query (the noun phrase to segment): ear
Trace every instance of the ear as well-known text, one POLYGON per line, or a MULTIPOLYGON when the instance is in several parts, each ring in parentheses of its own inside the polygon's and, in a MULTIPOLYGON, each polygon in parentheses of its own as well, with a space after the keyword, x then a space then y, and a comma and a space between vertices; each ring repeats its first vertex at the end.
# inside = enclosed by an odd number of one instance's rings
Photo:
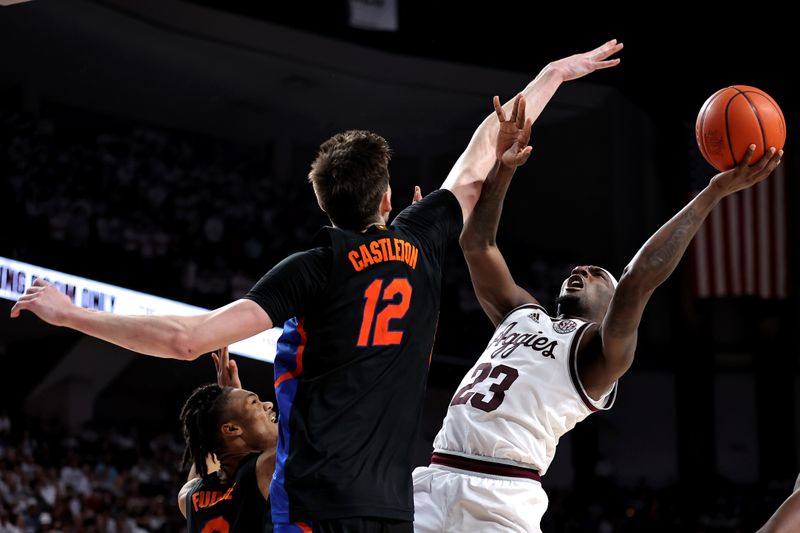
POLYGON ((327 214, 324 207, 323 207, 320 196, 318 193, 317 188, 313 181, 312 182, 312 188, 314 192, 317 203, 320 209, 327 214))
POLYGON ((391 202, 391 187, 387 187, 387 190, 382 194, 379 206, 380 215, 386 219, 391 211, 392 207, 391 202))
POLYGON ((238 425, 232 422, 227 422, 222 424, 220 429, 223 436, 224 437, 238 436, 242 434, 242 428, 238 425))

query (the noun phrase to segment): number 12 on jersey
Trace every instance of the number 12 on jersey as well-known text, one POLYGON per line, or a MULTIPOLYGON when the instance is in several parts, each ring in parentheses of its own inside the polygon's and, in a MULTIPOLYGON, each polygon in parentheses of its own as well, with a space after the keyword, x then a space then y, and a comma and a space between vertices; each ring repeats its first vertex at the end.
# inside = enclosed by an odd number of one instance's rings
POLYGON ((364 294, 365 302, 362 321, 357 344, 358 347, 396 345, 402 343, 403 331, 389 330, 390 320, 403 318, 409 309, 412 292, 412 287, 407 278, 396 278, 384 285, 384 279, 377 278, 366 289, 364 294), (381 301, 392 301, 379 311, 376 317, 376 309, 381 301), (370 333, 373 337, 370 343, 370 333))

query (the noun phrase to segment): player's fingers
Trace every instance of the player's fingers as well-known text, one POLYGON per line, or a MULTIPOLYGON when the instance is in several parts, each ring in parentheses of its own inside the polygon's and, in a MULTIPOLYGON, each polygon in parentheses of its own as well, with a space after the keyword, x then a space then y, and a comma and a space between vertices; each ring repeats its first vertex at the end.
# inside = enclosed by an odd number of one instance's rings
POLYGON ((596 70, 608 68, 618 65, 620 62, 619 58, 614 59, 602 61, 599 62, 594 65, 596 70))
POLYGON ((764 155, 753 165, 753 169, 754 169, 758 172, 763 171, 769 164, 776 154, 776 150, 774 147, 770 147, 764 155))
POLYGON ((741 166, 748 166, 751 164, 754 152, 755 152, 756 146, 755 144, 750 144, 747 149, 742 160, 741 166))
POLYGON ((30 302, 24 301, 17 301, 11 310, 10 315, 11 318, 16 318, 19 316, 21 311, 26 310, 30 307, 30 302))
POLYGON ((782 160, 783 151, 781 150, 773 154, 769 161, 767 168, 769 174, 776 169, 780 164, 782 160))
POLYGON ((500 102, 499 96, 495 95, 493 101, 494 108, 500 122, 505 122, 506 118, 505 113, 500 102))
POLYGON ((525 128, 525 117, 526 101, 523 95, 521 93, 518 97, 519 104, 518 108, 518 112, 516 120, 516 126, 520 129, 525 128))
POLYGON ((528 146, 519 154, 518 159, 518 166, 526 163, 532 152, 532 146, 528 146))
POLYGON ((593 55, 593 59, 598 61, 605 59, 618 52, 624 47, 623 43, 617 43, 614 39, 602 47, 593 55))
POLYGON ((16 301, 30 301, 34 300, 38 298, 38 293, 32 293, 26 292, 16 301))
POLYGON ((42 293, 43 289, 41 288, 28 288, 21 298, 24 297, 28 297, 37 296, 42 293))
POLYGON ((594 49, 586 53, 586 55, 592 55, 600 53, 605 49, 616 44, 616 39, 612 39, 612 40, 606 42, 594 49))
POLYGON ((521 135, 520 140, 521 145, 528 145, 530 141, 531 134, 532 128, 532 118, 527 118, 526 121, 525 126, 521 135))
POLYGON ((50 285, 49 283, 42 278, 38 278, 33 282, 32 286, 37 287, 46 287, 50 285))
POLYGON ((519 109, 520 101, 522 97, 521 93, 515 97, 512 109, 512 113, 510 119, 510 121, 516 123, 519 109))

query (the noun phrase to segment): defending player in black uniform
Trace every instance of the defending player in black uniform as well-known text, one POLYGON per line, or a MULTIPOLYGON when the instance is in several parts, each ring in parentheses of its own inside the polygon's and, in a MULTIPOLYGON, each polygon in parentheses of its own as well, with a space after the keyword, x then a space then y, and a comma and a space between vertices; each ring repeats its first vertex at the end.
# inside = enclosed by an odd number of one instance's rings
MULTIPOLYGON (((319 204, 335 226, 322 232, 317 248, 288 257, 266 275, 246 297, 214 311, 195 316, 122 316, 81 310, 45 281, 36 281, 12 308, 12 317, 27 309, 51 324, 66 326, 147 355, 187 359, 249 337, 275 325, 285 325, 276 362, 275 384, 281 413, 278 460, 271 492, 272 515, 277 531, 290 522, 313 520, 313 531, 412 531, 411 455, 440 301, 441 266, 446 243, 455 238, 476 203, 483 181, 495 162, 495 143, 500 126, 493 112, 482 122, 440 189, 405 210, 389 225, 391 202, 388 167, 389 149, 385 139, 363 130, 337 134, 322 145, 310 175, 319 204)), ((596 49, 548 64, 523 92, 528 110, 522 97, 503 106, 508 114, 514 109, 535 120, 561 83, 616 64, 617 60, 606 60, 622 46, 613 40, 596 49)))
POLYGON ((181 413, 181 418, 186 445, 184 456, 184 467, 191 467, 189 479, 179 493, 178 502, 180 511, 187 519, 187 533, 263 533, 272 531, 268 499, 270 483, 274 469, 277 437, 276 415, 270 402, 261 402, 256 394, 242 389, 235 363, 229 360, 227 348, 214 355, 219 383, 204 385, 195 390, 185 403, 181 413), (208 466, 209 458, 218 468, 210 473, 208 466))

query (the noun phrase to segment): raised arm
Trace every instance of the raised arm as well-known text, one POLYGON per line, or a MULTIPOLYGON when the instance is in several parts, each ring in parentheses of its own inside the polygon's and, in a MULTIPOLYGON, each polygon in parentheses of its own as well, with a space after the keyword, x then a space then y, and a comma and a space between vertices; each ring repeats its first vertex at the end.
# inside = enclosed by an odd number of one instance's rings
POLYGON ((583 364, 579 370, 581 380, 588 392, 596 398, 610 387, 632 365, 637 339, 637 330, 645 307, 655 289, 671 275, 697 231, 710 212, 724 197, 763 181, 780 163, 783 151, 776 152, 774 148, 757 162, 750 165, 755 146, 751 144, 742 163, 734 169, 718 174, 711 179, 709 185, 651 237, 637 253, 624 271, 600 328, 602 353, 583 364))
POLYGON ((499 98, 495 96, 494 105, 500 128, 496 136, 494 157, 496 161, 485 181, 482 192, 472 215, 465 224, 459 241, 466 259, 474 289, 481 306, 495 327, 508 311, 524 303, 537 303, 532 296, 516 284, 496 243, 496 235, 505 196, 516 168, 526 162, 532 150, 528 145, 531 129, 531 120, 525 120, 525 98, 520 94, 514 101, 510 120, 506 120, 504 110, 500 105, 499 98))
POLYGON ((252 336, 272 327, 272 321, 266 312, 254 301, 242 299, 210 312, 192 316, 117 315, 85 309, 75 305, 52 285, 38 278, 11 309, 11 318, 17 318, 21 311, 30 311, 46 322, 58 326, 68 327, 136 352, 159 357, 192 360, 215 349, 252 336))
POLYGON ((790 533, 800 531, 800 491, 796 491, 780 506, 764 526, 757 531, 757 533, 790 533))
MULTIPOLYGON (((471 213, 481 193, 481 187, 495 162, 495 139, 500 126, 493 115, 488 115, 474 133, 466 149, 461 155, 448 175, 441 188, 450 189, 459 200, 465 222, 471 213)), ((527 102, 527 116, 535 122, 562 82, 580 78, 596 70, 611 67, 619 64, 620 59, 607 59, 622 49, 623 44, 613 40, 589 52, 574 55, 549 63, 522 92, 527 102)), ((503 106, 506 114, 511 113, 514 101, 508 101, 503 106)))

